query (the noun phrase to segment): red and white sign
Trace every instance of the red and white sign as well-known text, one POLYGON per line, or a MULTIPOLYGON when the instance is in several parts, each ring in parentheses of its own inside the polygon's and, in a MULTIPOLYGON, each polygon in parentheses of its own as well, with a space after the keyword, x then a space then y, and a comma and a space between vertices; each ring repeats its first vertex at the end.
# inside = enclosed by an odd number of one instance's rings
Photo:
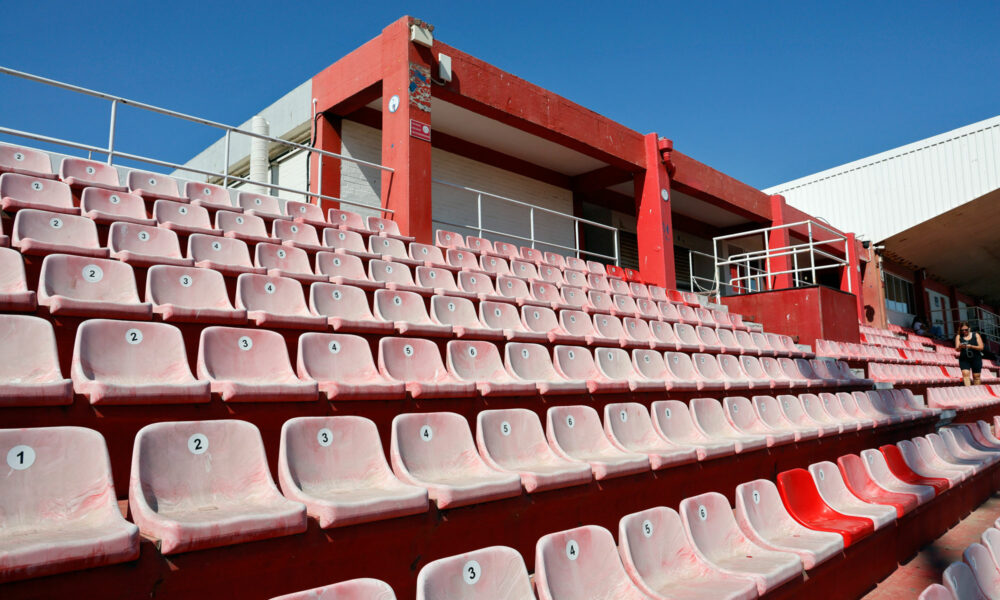
POLYGON ((415 138, 430 142, 431 140, 431 129, 430 125, 416 120, 410 119, 410 135, 415 138))

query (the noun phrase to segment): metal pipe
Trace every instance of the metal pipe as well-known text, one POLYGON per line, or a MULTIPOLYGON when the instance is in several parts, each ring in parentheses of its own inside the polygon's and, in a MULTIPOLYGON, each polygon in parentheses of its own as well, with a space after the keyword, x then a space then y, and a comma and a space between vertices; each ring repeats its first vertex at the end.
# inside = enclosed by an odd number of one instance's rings
POLYGON ((617 227, 611 231, 613 231, 613 239, 614 257, 615 266, 620 266, 620 258, 619 237, 619 233, 617 227))
POLYGON ((477 194, 477 227, 479 232, 478 237, 482 237, 483 230, 482 223, 482 194, 477 194))
POLYGON ((107 164, 109 165, 113 164, 114 148, 116 129, 117 107, 118 103, 117 100, 113 100, 111 104, 111 111, 109 131, 109 138, 107 156, 107 164))
POLYGON ((533 205, 529 211, 529 228, 531 248, 534 249, 535 247, 535 230, 534 209, 533 205))
POLYGON ((230 162, 231 140, 231 132, 227 130, 225 137, 225 149, 223 187, 228 187, 229 178, 230 162))

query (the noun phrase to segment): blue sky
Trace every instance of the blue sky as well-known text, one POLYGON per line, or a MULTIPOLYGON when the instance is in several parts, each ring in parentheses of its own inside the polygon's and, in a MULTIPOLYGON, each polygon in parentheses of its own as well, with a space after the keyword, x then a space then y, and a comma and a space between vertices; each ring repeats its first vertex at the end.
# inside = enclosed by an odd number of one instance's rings
MULTIPOLYGON (((103 2, 7 2, 4 7, 4 41, 0 64, 220 121, 237 124, 372 37, 404 13, 434 24, 436 38, 644 133, 652 131, 674 139, 676 148, 756 187, 766 187, 1000 114, 1000 4, 995 1, 942 2, 608 2, 536 3, 263 2, 252 0, 229 4, 180 1, 161 3, 110 0, 103 2)), ((107 105, 0 76, 0 124, 100 145, 107 144, 107 105)), ((124 110, 118 148, 183 162, 218 136, 211 130, 124 110)))

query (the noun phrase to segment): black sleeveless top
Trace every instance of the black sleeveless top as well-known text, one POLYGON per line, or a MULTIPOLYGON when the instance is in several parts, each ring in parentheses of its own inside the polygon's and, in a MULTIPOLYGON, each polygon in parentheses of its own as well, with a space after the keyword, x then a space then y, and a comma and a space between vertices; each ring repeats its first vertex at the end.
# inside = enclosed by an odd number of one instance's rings
MULTIPOLYGON (((969 359, 982 359, 982 351, 970 348, 961 348, 960 350, 962 357, 969 359)), ((964 338, 959 333, 959 343, 976 344, 976 338, 977 334, 975 331, 971 331, 968 338, 964 338)))

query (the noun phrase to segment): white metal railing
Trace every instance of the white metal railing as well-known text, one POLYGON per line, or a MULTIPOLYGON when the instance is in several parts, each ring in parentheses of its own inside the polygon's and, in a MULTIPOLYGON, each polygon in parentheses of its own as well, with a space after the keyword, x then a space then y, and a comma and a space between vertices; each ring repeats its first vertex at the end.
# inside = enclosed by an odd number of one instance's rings
POLYGON ((321 194, 237 176, 230 173, 230 155, 231 139, 233 134, 264 140, 268 142, 317 154, 321 165, 323 156, 393 173, 393 169, 379 164, 315 148, 311 146, 253 132, 248 130, 144 103, 0 66, 0 74, 7 75, 100 99, 110 101, 110 112, 107 147, 91 145, 1 126, 0 133, 102 155, 106 155, 106 161, 110 166, 118 158, 219 178, 227 188, 232 183, 247 183, 275 190, 298 194, 311 198, 324 199, 362 208, 379 210, 385 213, 394 213, 390 209, 378 207, 321 194), (225 131, 225 165, 222 173, 121 151, 115 147, 119 106, 128 106, 225 131))
POLYGON ((944 337, 953 336, 958 330, 958 324, 964 321, 968 322, 972 330, 980 333, 984 340, 1000 344, 1000 316, 992 312, 979 307, 970 306, 965 308, 954 307, 949 310, 935 309, 930 311, 931 326, 942 326, 944 337))
POLYGON ((718 283, 718 278, 716 275, 715 263, 716 257, 713 255, 688 249, 689 278, 693 292, 719 296, 718 283), (699 270, 696 269, 695 260, 696 256, 709 261, 710 266, 707 268, 713 273, 707 276, 698 274, 699 270))
POLYGON ((475 194, 476 198, 476 220, 474 224, 453 222, 435 218, 435 222, 445 226, 462 228, 479 232, 477 237, 483 237, 484 233, 510 238, 529 243, 531 248, 541 245, 570 252, 579 259, 583 255, 612 261, 615 266, 620 266, 619 233, 617 228, 571 215, 470 187, 433 178, 434 183, 475 194), (529 232, 528 236, 492 229, 483 224, 483 202, 484 198, 528 209, 528 220, 529 232), (550 241, 541 240, 536 237, 535 217, 536 211, 571 221, 574 229, 574 246, 572 247, 550 241), (607 230, 612 232, 614 255, 607 255, 582 249, 580 245, 582 224, 607 230))

